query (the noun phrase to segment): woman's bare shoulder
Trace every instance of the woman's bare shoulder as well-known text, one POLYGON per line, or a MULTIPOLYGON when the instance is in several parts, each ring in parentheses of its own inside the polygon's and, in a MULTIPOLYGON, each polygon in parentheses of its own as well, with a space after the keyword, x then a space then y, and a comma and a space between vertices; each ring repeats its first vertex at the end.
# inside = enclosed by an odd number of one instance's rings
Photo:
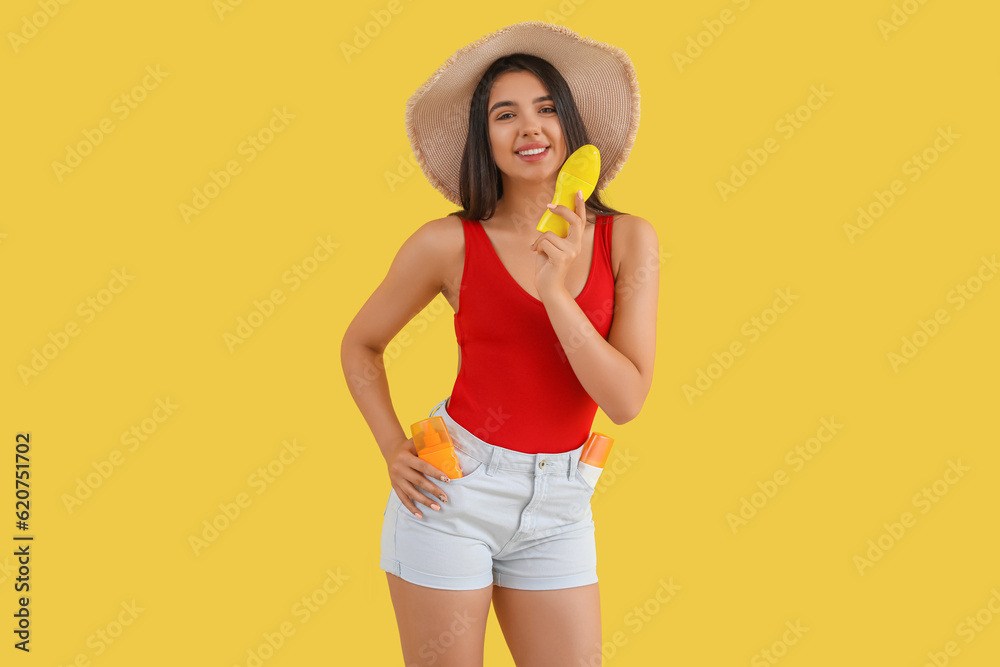
POLYGON ((620 226, 632 228, 638 227, 646 225, 653 226, 647 220, 637 215, 631 214, 617 214, 612 216, 616 228, 620 226))
POLYGON ((454 233, 454 231, 461 231, 463 225, 461 217, 456 214, 452 214, 429 221, 421 226, 433 231, 447 233, 454 233))
POLYGON ((612 240, 611 244, 613 273, 616 277, 623 257, 636 258, 643 256, 651 251, 658 255, 659 251, 658 237, 654 225, 638 215, 628 214, 613 215, 612 240))
POLYGON ((440 256, 439 252, 448 255, 462 251, 464 244, 464 233, 462 219, 457 215, 449 215, 444 217, 428 221, 419 227, 412 236, 422 246, 426 248, 432 248, 436 250, 435 255, 440 256))
POLYGON ((400 254, 405 257, 402 265, 414 270, 419 266, 432 272, 436 281, 443 285, 449 280, 456 267, 460 267, 464 257, 465 243, 462 219, 457 215, 450 215, 431 220, 422 224, 413 231, 403 244, 400 254))

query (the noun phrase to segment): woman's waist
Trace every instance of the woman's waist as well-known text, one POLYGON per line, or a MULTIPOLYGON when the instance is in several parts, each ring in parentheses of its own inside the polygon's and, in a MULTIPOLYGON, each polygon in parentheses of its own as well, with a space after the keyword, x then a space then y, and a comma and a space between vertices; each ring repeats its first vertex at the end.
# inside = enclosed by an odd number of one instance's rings
POLYGON ((585 400, 571 401, 568 396, 499 393, 495 394, 465 393, 457 382, 451 396, 442 403, 439 412, 446 413, 468 440, 529 455, 566 453, 580 448, 589 436, 597 405, 584 393, 585 400))

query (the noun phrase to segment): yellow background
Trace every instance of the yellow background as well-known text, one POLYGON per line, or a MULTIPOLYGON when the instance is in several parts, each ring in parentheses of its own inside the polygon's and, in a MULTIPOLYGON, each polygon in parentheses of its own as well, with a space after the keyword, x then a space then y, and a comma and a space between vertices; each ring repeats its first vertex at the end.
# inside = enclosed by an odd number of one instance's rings
MULTIPOLYGON (((2 65, 4 151, 0 227, 3 484, 0 572, 3 664, 69 665, 81 654, 94 665, 239 665, 285 622, 296 630, 264 665, 400 664, 397 628, 379 558, 379 532, 389 485, 383 459, 348 391, 338 358, 342 334, 413 229, 454 209, 411 164, 403 117, 406 100, 447 57, 473 39, 520 20, 548 20, 625 49, 635 63, 642 91, 642 121, 631 159, 606 192, 611 205, 652 222, 663 250, 655 379, 644 409, 634 421, 617 427, 599 411, 594 424, 635 460, 606 476, 594 497, 606 665, 753 665, 774 648, 782 665, 922 665, 954 641, 958 667, 995 665, 1000 655, 1000 621, 987 605, 1000 583, 998 540, 997 334, 1000 280, 972 281, 1000 249, 996 192, 1000 8, 989 2, 686 2, 660 6, 593 0, 490 3, 400 1, 400 10, 349 60, 342 51, 389 3, 243 2, 222 13, 211 0, 162 3, 15 1, 4 3, 2 65), (13 449, 17 432, 31 433, 31 653, 13 650, 13 449), (285 301, 232 351, 223 337, 277 288, 285 301), (897 178, 906 190, 852 243, 844 229, 897 178), (771 137, 779 148, 724 201, 717 185, 771 137), (243 492, 252 502, 198 554, 188 541, 243 492), (53 166, 104 121, 115 128, 61 180, 53 166), (785 456, 817 434, 824 417, 844 426, 798 471, 785 456), (180 210, 232 160, 240 171, 188 222, 180 210), (683 391, 737 340, 745 350, 693 401, 683 391), (799 298, 753 342, 742 327, 767 311, 782 288, 799 298), (906 364, 889 361, 940 308, 948 318, 906 364), (250 478, 294 440, 302 450, 263 489, 250 478), (318 237, 338 246, 298 285, 283 277, 317 249, 318 237), (271 123, 276 109, 293 116, 250 161, 244 142, 271 123), (330 571, 340 585, 304 622, 295 605, 321 588, 330 571), (67 508, 66 497, 107 464, 114 470, 87 498, 67 508), (110 645, 97 641, 132 601, 142 610, 110 645), (762 506, 735 533, 727 519, 745 498, 762 506), (913 182, 904 165, 925 151, 937 159, 913 182), (146 420, 147 438, 131 452, 120 437, 146 420), (790 138, 775 123, 796 111, 807 118, 790 138), (880 538, 890 548, 867 568, 856 564, 880 538), (765 503, 757 492, 782 471, 788 478, 765 503), (47 344, 52 357, 36 375, 21 376, 47 344), (978 612, 991 620, 970 637, 959 626, 978 612), (897 540, 886 531, 907 511, 916 519, 897 540), (939 127, 958 135, 945 152, 932 151, 939 127), (797 622, 808 631, 782 652, 783 632, 797 622), (73 322, 80 328, 57 353, 54 340, 73 322), (664 604, 655 595, 670 580, 682 589, 664 604), (945 478, 950 460, 969 469, 952 484, 945 478), (959 309, 952 290, 982 288, 959 309), (179 406, 158 423, 157 399, 179 406), (808 109, 812 86, 832 96, 808 109), (88 321, 87 298, 108 300, 88 321), (139 100, 122 118, 121 95, 139 100), (676 53, 697 55, 679 68, 676 53)), ((457 360, 451 310, 439 296, 387 360, 394 407, 404 427, 422 416, 451 390, 457 360)), ((513 665, 494 616, 487 633, 487 665, 513 665)))

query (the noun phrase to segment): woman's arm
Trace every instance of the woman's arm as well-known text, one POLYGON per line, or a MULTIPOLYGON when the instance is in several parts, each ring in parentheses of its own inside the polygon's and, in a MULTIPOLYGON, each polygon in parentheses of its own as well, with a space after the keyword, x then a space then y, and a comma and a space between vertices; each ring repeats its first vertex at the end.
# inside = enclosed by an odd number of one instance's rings
POLYGON ((341 346, 342 367, 352 395, 387 461, 392 449, 408 439, 392 405, 383 358, 384 350, 394 336, 440 292, 445 280, 444 260, 457 249, 450 247, 456 238, 461 242, 462 236, 449 233, 448 226, 461 222, 451 216, 429 222, 419 228, 404 242, 393 261, 385 278, 362 307, 345 331, 341 346))
POLYGON ((615 221, 615 243, 621 245, 621 261, 615 284, 615 303, 612 323, 607 340, 601 336, 565 287, 564 282, 539 293, 556 334, 581 385, 614 423, 623 424, 637 416, 651 387, 655 350, 660 258, 658 239, 655 229, 647 220, 634 216, 623 216, 615 221))

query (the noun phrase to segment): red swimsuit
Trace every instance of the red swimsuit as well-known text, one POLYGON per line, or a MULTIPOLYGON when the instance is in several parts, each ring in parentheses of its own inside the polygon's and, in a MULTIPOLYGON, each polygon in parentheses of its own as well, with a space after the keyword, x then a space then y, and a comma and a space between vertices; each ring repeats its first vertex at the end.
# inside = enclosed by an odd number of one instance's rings
MULTIPOLYGON (((542 301, 528 294, 505 269, 481 223, 463 219, 465 256, 458 311, 454 316, 456 336, 461 350, 460 369, 447 405, 448 415, 473 434, 491 444, 525 453, 560 453, 580 447, 589 436, 597 406, 577 378, 552 327, 542 301)), ((595 229, 593 255, 589 278, 576 301, 601 336, 608 338, 614 307, 614 281, 611 264, 612 215, 598 215, 595 229)))

